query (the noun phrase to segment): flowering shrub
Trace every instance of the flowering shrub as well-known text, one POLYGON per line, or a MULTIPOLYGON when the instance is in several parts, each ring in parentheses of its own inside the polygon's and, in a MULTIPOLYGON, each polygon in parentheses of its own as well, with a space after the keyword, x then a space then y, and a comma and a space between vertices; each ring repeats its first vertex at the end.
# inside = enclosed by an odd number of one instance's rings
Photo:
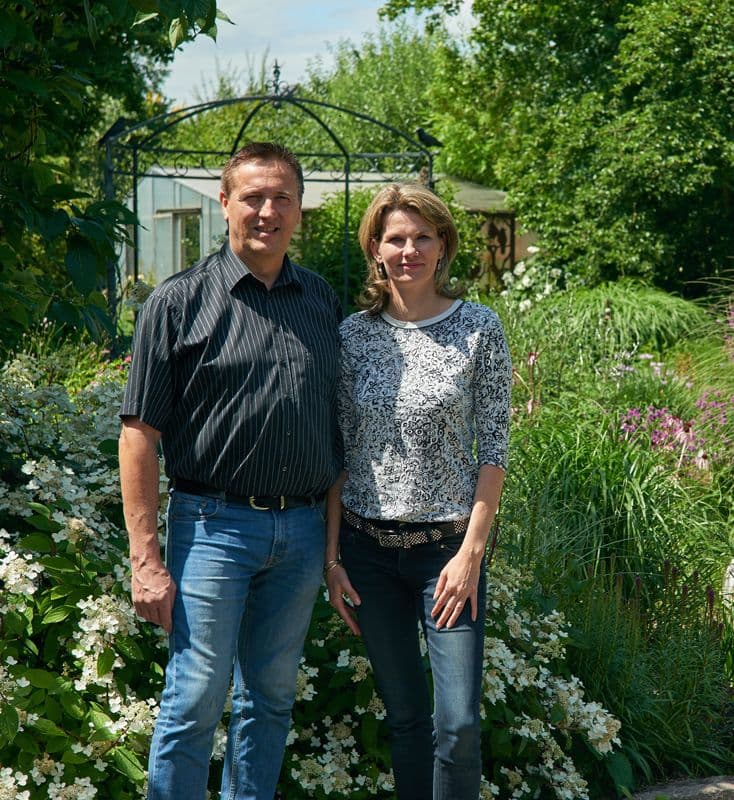
POLYGON ((522 312, 526 312, 533 306, 560 289, 563 278, 562 270, 556 267, 549 267, 536 257, 540 249, 534 246, 529 246, 527 259, 517 262, 512 270, 505 270, 500 277, 503 287, 500 294, 505 297, 522 312))
MULTIPOLYGON (((20 355, 0 369, 0 653, 0 800, 135 798, 145 794, 145 758, 157 710, 166 654, 166 635, 136 618, 129 599, 129 567, 119 499, 116 457, 117 410, 124 377, 123 365, 107 364, 90 384, 75 392, 43 378, 49 374, 32 358, 20 355)), ((587 762, 588 754, 612 767, 609 755, 618 743, 619 723, 597 704, 585 699, 582 685, 565 667, 566 626, 562 616, 532 603, 529 579, 498 563, 491 569, 483 705, 483 745, 486 755, 483 797, 589 797, 589 774, 581 776, 575 759, 587 762)), ((385 716, 361 642, 351 636, 322 597, 317 604, 298 680, 298 698, 280 787, 288 799, 390 797, 393 789, 386 738, 385 716)), ((214 760, 221 761, 227 736, 223 724, 216 734, 214 760)))
POLYGON ((709 470, 713 463, 726 461, 731 456, 732 440, 729 432, 729 420, 734 407, 734 395, 727 398, 719 391, 707 391, 700 396, 695 403, 698 414, 698 419, 684 420, 670 412, 666 407, 658 408, 652 405, 644 409, 632 408, 628 410, 622 420, 620 427, 623 436, 629 441, 648 444, 654 450, 660 451, 669 456, 677 471, 704 473, 709 470))

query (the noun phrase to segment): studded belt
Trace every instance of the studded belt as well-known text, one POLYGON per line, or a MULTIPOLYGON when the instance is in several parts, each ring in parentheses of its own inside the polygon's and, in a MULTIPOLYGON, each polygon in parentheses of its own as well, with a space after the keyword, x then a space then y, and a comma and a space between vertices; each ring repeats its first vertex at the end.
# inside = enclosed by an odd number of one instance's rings
POLYGON ((349 526, 374 538, 380 546, 388 548, 408 548, 418 545, 437 541, 453 536, 462 536, 466 533, 468 526, 468 519, 464 519, 445 522, 426 522, 404 523, 400 522, 371 520, 360 516, 343 506, 342 511, 343 519, 349 526))

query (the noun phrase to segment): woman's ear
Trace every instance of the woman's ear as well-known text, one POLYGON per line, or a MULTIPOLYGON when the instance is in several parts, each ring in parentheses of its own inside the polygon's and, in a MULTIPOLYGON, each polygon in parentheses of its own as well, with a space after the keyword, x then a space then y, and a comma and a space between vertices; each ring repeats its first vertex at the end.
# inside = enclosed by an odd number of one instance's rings
POLYGON ((378 241, 373 237, 370 241, 370 251, 374 260, 379 263, 381 263, 381 258, 379 255, 379 245, 378 241))

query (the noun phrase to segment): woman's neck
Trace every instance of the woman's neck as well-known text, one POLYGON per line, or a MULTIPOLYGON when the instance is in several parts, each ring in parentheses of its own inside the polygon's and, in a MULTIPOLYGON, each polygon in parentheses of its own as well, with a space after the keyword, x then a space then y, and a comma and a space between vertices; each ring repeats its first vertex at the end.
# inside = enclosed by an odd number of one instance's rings
POLYGON ((385 312, 396 320, 407 322, 417 322, 437 316, 448 309, 454 303, 453 299, 440 295, 433 290, 416 295, 408 292, 400 293, 393 288, 385 312))

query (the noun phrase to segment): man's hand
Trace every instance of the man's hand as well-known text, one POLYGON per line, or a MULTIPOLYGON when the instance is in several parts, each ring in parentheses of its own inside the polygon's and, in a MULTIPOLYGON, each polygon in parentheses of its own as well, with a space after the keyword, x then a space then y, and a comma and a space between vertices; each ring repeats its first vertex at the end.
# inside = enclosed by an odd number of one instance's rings
POLYGON ((135 610, 138 615, 149 622, 159 625, 169 634, 172 629, 172 612, 176 591, 176 585, 167 569, 162 564, 153 568, 145 565, 133 570, 132 585, 132 599, 135 610))

